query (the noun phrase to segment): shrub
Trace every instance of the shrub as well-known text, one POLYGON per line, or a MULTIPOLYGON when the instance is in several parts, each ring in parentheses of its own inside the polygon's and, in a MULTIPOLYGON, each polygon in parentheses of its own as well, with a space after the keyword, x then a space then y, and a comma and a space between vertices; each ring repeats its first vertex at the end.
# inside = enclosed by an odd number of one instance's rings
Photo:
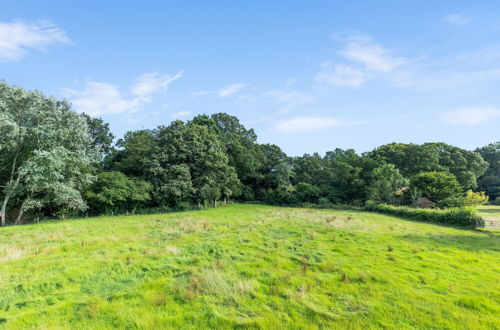
POLYGON ((435 207, 435 203, 433 202, 429 199, 425 197, 422 197, 417 199, 416 204, 417 208, 432 209, 435 207))
POLYGON ((425 209, 405 207, 398 207, 385 204, 368 204, 365 208, 365 210, 383 213, 420 221, 463 226, 475 227, 477 221, 483 220, 476 214, 474 209, 466 207, 445 209, 425 209))
POLYGON ((482 191, 480 192, 474 192, 471 190, 467 190, 465 195, 464 204, 464 205, 469 206, 475 206, 487 204, 489 197, 484 194, 486 193, 482 191))
POLYGON ((411 179, 410 189, 409 193, 418 191, 420 195, 419 197, 424 197, 429 199, 441 208, 462 206, 463 204, 462 189, 455 176, 451 174, 442 172, 424 172, 418 174, 411 179))

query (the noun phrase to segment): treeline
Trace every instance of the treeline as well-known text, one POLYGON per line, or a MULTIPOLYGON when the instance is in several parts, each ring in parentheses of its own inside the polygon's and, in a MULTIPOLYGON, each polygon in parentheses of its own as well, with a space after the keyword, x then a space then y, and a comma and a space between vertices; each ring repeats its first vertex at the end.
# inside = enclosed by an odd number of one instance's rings
POLYGON ((232 200, 294 205, 309 203, 326 205, 341 204, 363 205, 369 202, 429 208, 443 208, 484 203, 489 199, 500 203, 500 141, 472 152, 442 143, 410 144, 392 143, 363 154, 358 154, 353 150, 336 149, 322 156, 318 154, 289 157, 276 145, 258 143, 254 130, 245 128, 236 117, 223 113, 196 116, 188 122, 178 121, 150 130, 129 131, 115 143, 108 124, 101 119, 75 113, 68 102, 54 99, 35 91, 29 91, 0 82, 0 223, 37 220, 44 217, 92 214, 132 213, 152 209, 184 209, 194 207, 212 206, 232 200))

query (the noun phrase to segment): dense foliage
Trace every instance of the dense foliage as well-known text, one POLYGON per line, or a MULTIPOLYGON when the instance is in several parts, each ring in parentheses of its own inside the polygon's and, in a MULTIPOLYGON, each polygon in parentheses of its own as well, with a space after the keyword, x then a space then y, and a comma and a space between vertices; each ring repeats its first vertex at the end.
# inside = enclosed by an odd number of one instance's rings
POLYGON ((454 225, 471 227, 475 226, 477 221, 482 221, 480 217, 476 213, 474 209, 470 208, 460 208, 438 209, 430 209, 414 208, 403 206, 396 206, 384 204, 369 204, 365 206, 366 210, 398 216, 409 219, 412 219, 420 221, 454 225))
POLYGON ((0 132, 2 132, 0 140, 0 170, 1 206, 0 215, 1 225, 5 224, 8 210, 17 208, 16 223, 20 222, 25 211, 37 216, 44 214, 64 216, 71 213, 85 210, 87 207, 81 193, 93 180, 93 170, 97 165, 98 156, 84 117, 72 111, 69 103, 44 96, 40 93, 9 86, 0 82, 0 132))
POLYGON ((316 153, 291 158, 276 145, 258 143, 255 131, 244 127, 236 117, 223 113, 197 116, 187 122, 175 121, 166 126, 128 132, 115 143, 108 124, 101 119, 75 113, 68 102, 55 100, 42 94, 0 83, 0 217, 2 221, 20 222, 43 217, 88 214, 133 213, 145 208, 185 208, 211 206, 231 200, 244 201, 256 201, 284 205, 296 205, 308 203, 326 205, 345 204, 362 206, 370 202, 426 208, 444 208, 483 204, 488 196, 493 201, 500 198, 500 142, 472 151, 440 143, 411 144, 393 143, 381 146, 370 152, 359 154, 352 150, 333 149, 323 156, 316 153), (483 190, 487 195, 475 194, 483 190))
POLYGON ((488 167, 485 173, 479 178, 478 183, 479 189, 484 191, 488 195, 491 200, 500 205, 500 141, 475 150, 488 162, 488 167))

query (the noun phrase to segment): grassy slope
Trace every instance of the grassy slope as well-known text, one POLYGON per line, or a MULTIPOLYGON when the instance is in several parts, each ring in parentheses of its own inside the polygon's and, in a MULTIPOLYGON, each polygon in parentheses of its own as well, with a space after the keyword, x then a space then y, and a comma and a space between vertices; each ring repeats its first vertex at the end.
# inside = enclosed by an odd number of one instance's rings
POLYGON ((383 327, 408 328, 500 328, 500 236, 403 220, 373 213, 282 208, 254 205, 231 205, 210 210, 156 215, 96 218, 55 222, 0 229, 0 326, 11 329, 37 326, 43 328, 198 328, 231 328, 237 326, 252 328, 370 328, 383 327))
POLYGON ((479 215, 485 219, 491 220, 500 221, 500 205, 486 205, 478 207, 479 215))

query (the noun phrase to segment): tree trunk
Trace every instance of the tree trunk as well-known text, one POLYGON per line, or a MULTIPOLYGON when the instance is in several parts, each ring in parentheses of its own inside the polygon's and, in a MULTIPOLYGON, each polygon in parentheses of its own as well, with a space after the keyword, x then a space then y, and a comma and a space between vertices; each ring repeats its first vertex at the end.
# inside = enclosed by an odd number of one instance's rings
MULTIPOLYGON (((0 224, 1 226, 5 226, 6 220, 6 211, 8 202, 11 196, 11 192, 15 189, 19 181, 19 177, 14 183, 12 187, 9 187, 5 189, 5 195, 1 210, 0 211, 0 224)), ((7 184, 7 186, 13 182, 15 170, 16 169, 18 153, 16 153, 16 154, 13 161, 9 180, 7 184)))
POLYGON ((0 211, 0 224, 1 226, 5 226, 6 220, 6 208, 10 197, 11 196, 7 193, 4 199, 1 210, 0 211))
POLYGON ((24 213, 23 207, 21 207, 19 211, 18 215, 15 221, 15 223, 16 225, 21 224, 22 217, 24 213))
POLYGON ((16 225, 21 224, 23 213, 24 215, 25 204, 28 199, 27 197, 22 203, 17 217, 15 221, 15 223, 16 225))

